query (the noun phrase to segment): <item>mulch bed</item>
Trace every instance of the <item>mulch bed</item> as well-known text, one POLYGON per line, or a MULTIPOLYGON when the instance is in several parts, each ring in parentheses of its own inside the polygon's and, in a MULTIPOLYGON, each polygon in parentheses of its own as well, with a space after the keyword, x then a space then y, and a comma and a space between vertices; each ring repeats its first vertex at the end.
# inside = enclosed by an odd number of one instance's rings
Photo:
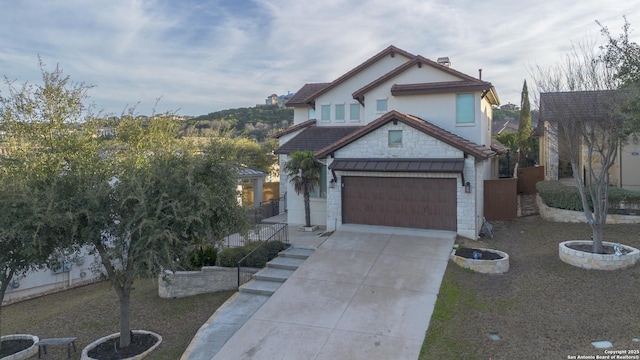
POLYGON ((21 351, 27 349, 34 344, 33 340, 21 339, 15 340, 2 340, 0 348, 0 359, 7 356, 12 355, 21 351))
POLYGON ((157 338, 149 334, 141 334, 133 333, 131 339, 131 344, 124 348, 119 348, 119 337, 108 340, 98 345, 87 353, 92 358, 102 360, 118 360, 133 357, 144 352, 153 346, 158 340, 157 338))
MULTIPOLYGON (((567 247, 571 248, 571 249, 584 252, 593 253, 593 246, 590 244, 567 244, 567 247)), ((607 254, 611 255, 615 254, 615 251, 613 246, 605 245, 603 244, 602 248, 602 252, 598 253, 601 254, 607 254)), ((621 249, 622 254, 626 254, 632 251, 626 249, 622 246, 621 249)))
POLYGON ((503 258, 500 254, 493 252, 478 249, 461 247, 456 250, 456 255, 462 257, 469 259, 474 259, 474 252, 477 254, 478 258, 477 260, 497 260, 503 258))

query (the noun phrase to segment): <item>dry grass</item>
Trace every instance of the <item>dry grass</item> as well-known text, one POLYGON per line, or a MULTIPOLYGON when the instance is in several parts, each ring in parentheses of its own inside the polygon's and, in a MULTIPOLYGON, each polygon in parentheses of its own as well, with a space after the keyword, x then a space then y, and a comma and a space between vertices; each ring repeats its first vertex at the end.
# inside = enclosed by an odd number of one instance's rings
MULTIPOLYGON (((72 359, 80 359, 80 353, 82 348, 99 338, 119 331, 119 304, 116 294, 106 281, 2 307, 2 334, 23 333, 35 335, 41 338, 60 337, 77 337, 77 352, 72 359)), ((157 280, 138 280, 132 293, 131 313, 132 317, 132 329, 142 329, 155 332, 163 336, 163 343, 151 354, 150 359, 179 359, 198 329, 234 292, 229 291, 178 299, 160 299, 157 294, 157 280)), ((66 358, 66 347, 48 347, 48 355, 42 359, 59 359, 66 358)))
MULTIPOLYGON (((640 350, 640 342, 634 341, 640 338, 640 263, 630 268, 614 271, 585 270, 560 262, 558 255, 558 243, 573 239, 590 239, 590 230, 587 224, 568 224, 547 222, 536 216, 510 222, 496 223, 494 229, 495 239, 483 239, 481 246, 506 251, 510 256, 510 271, 503 275, 486 275, 465 270, 450 262, 447 269, 420 359, 567 359, 571 355, 605 355, 604 351, 593 347, 590 342, 605 340, 613 343, 615 350, 640 350), (489 339, 490 333, 498 333, 501 339, 497 341, 489 339)), ((640 225, 613 225, 605 227, 605 240, 640 248, 640 225)))

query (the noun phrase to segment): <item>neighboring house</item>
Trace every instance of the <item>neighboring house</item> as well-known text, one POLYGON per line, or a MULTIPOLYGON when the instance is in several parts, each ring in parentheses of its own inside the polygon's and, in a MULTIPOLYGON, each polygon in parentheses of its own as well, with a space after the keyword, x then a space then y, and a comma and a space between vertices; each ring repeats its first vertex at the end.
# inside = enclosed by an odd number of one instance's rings
MULTIPOLYGON (((561 118, 574 119, 581 117, 591 117, 602 118, 605 122, 607 116, 611 116, 609 110, 616 102, 616 91, 584 91, 540 93, 540 119, 539 123, 540 143, 540 164, 545 166, 545 180, 556 180, 567 177, 572 177, 572 171, 566 145, 562 141, 563 137, 562 130, 555 125, 561 118)), ((632 190, 640 190, 640 140, 637 135, 631 135, 627 140, 618 150, 616 160, 609 172, 611 185, 632 190)), ((584 144, 581 149, 582 154, 578 168, 584 171, 587 158, 587 153, 584 144)))
MULTIPOLYGON (((439 63, 390 46, 332 82, 305 84, 286 104, 294 109, 294 125, 274 136, 281 142, 275 153, 280 155, 281 169, 292 152, 302 150, 314 151, 317 159, 324 164, 321 184, 311 195, 311 223, 334 230, 345 224, 363 224, 456 231, 461 236, 476 239, 483 222, 484 191, 483 180, 499 177, 496 153, 491 147, 491 127, 492 105, 499 105, 498 95, 491 83, 466 75, 447 66, 448 62, 439 63)), ((304 208, 302 196, 296 194, 289 180, 281 173, 281 194, 287 194, 288 224, 304 224, 304 208)))

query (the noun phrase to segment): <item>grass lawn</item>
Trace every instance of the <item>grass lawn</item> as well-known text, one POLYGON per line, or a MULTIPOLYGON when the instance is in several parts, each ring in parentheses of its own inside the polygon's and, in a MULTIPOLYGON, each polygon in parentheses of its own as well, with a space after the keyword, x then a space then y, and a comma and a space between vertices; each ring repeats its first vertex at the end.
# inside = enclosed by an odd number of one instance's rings
MULTIPOLYGON (((2 334, 24 333, 35 335, 40 338, 61 337, 78 337, 76 344, 78 350, 72 359, 79 359, 82 348, 101 337, 119 332, 119 302, 114 290, 107 281, 97 283, 9 305, 2 308, 2 334)), ((142 329, 155 332, 163 336, 163 343, 147 358, 174 360, 180 357, 197 331, 207 320, 235 291, 228 291, 177 299, 160 299, 157 294, 157 280, 137 280, 134 285, 131 304, 131 321, 132 329, 142 329)), ((66 358, 66 347, 47 347, 48 355, 42 359, 59 359, 66 358)))
MULTIPOLYGON (((607 350, 635 351, 634 356, 640 355, 640 285, 640 264, 624 269, 613 271, 586 270, 563 263, 558 257, 558 243, 574 239, 589 239, 591 233, 588 224, 571 224, 547 222, 536 215, 509 222, 498 222, 494 224, 495 239, 484 238, 477 246, 505 251, 510 257, 510 270, 504 275, 479 274, 462 268, 449 261, 419 359, 566 359, 572 356, 607 356, 605 350, 594 348, 591 343, 595 341, 610 341, 614 347, 607 350), (500 340, 490 340, 490 334, 499 334, 500 340)), ((605 241, 618 242, 640 249, 640 224, 634 225, 606 225, 604 232, 605 241)))

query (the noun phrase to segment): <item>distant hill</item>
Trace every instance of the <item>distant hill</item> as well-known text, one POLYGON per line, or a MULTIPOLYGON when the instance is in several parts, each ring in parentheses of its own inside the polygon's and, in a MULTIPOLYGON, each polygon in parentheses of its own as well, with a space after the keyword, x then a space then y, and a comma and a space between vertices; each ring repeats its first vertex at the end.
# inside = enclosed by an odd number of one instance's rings
POLYGON ((287 128, 293 124, 293 108, 281 108, 276 105, 261 106, 223 110, 196 117, 185 121, 183 130, 187 135, 196 136, 206 136, 219 131, 231 131, 236 135, 254 139, 258 141, 262 141, 272 132, 287 128))

